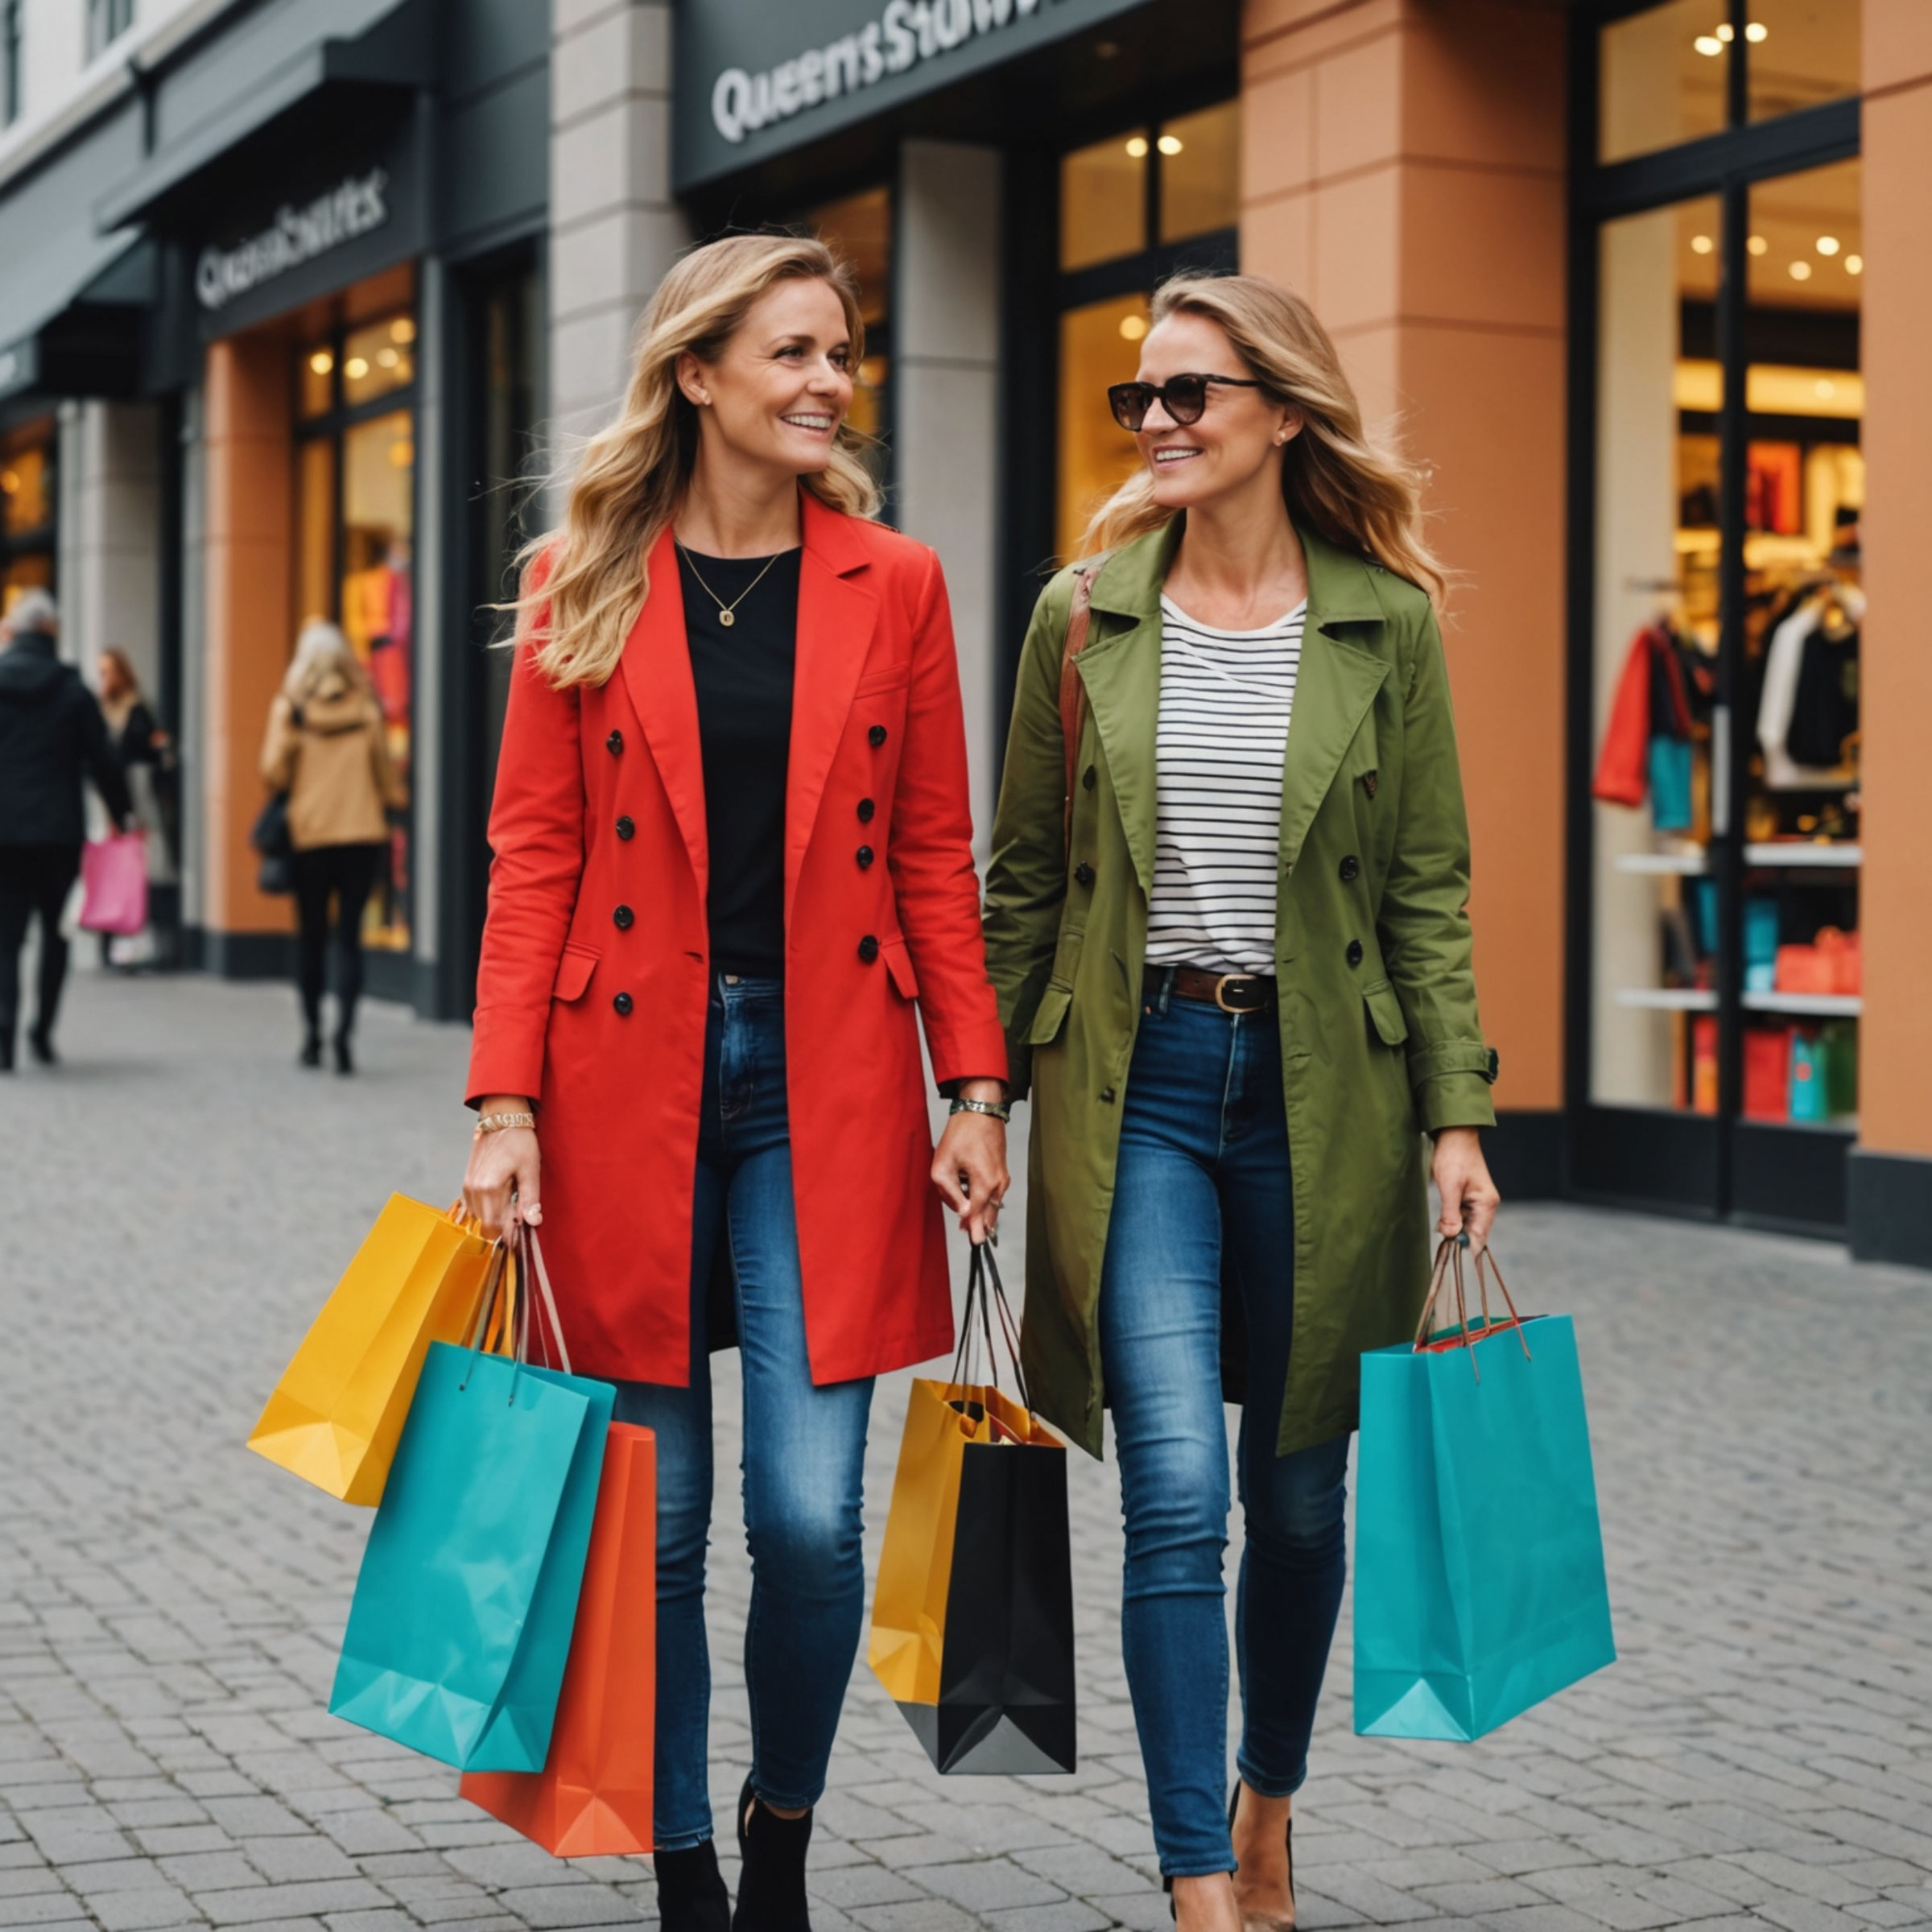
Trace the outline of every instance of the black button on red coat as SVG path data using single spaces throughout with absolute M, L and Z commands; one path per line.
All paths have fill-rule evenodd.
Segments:
M 624 741 L 621 730 L 613 729 L 609 734 L 605 741 L 607 750 L 613 755 L 620 754 L 623 751 Z
M 876 803 L 871 798 L 864 798 L 859 801 L 857 808 L 857 815 L 861 823 L 870 823 L 876 814 Z
M 862 869 L 869 868 L 873 864 L 876 856 L 873 848 L 869 845 L 861 845 L 857 850 L 855 856 L 857 865 Z
M 632 927 L 634 919 L 634 910 L 628 905 L 620 904 L 614 909 L 613 915 L 614 923 L 620 931 L 627 931 Z
M 633 1010 L 634 1002 L 632 996 L 627 991 L 620 991 L 613 997 L 613 1003 L 615 1011 L 621 1017 L 628 1017 Z
M 880 942 L 875 935 L 867 935 L 860 942 L 857 949 L 858 956 L 862 962 L 869 964 L 877 960 L 880 949 Z
M 634 836 L 635 830 L 634 821 L 627 815 L 618 816 L 615 824 L 616 834 L 621 840 L 629 841 Z
M 881 724 L 873 724 L 868 732 L 869 742 L 875 748 L 881 746 L 886 742 L 888 733 L 886 727 Z

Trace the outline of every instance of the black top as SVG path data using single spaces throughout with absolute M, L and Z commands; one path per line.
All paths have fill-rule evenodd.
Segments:
M 729 974 L 782 979 L 784 964 L 783 877 L 786 809 L 801 551 L 795 549 L 772 558 L 719 559 L 687 552 L 678 547 L 683 611 L 699 717 L 709 852 L 708 924 L 713 968 Z M 721 622 L 720 601 L 733 609 L 731 625 Z
M 84 839 L 83 778 L 90 778 L 113 818 L 125 822 L 132 810 L 125 778 L 115 758 L 101 708 L 73 667 L 59 660 L 54 639 L 47 634 L 23 630 L 0 656 L 0 845 L 48 844 L 80 847 Z

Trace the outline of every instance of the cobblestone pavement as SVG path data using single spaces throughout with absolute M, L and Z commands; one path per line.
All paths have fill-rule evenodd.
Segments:
M 654 1918 L 653 1884 L 642 1860 L 559 1864 L 460 1801 L 453 1773 L 328 1718 L 323 1706 L 368 1515 L 335 1505 L 243 1450 L 259 1402 L 387 1190 L 447 1199 L 464 1154 L 464 1034 L 372 1009 L 355 1082 L 295 1071 L 291 997 L 278 989 L 82 976 L 64 1029 L 69 1064 L 0 1084 L 0 1134 L 14 1234 L 0 1294 L 6 1315 L 0 1496 L 0 1926 L 277 1926 L 285 1932 L 577 1927 Z M 1932 1278 L 1849 1263 L 1831 1247 L 1567 1208 L 1523 1208 L 1505 1220 L 1513 1282 L 1540 1307 L 1575 1311 L 1590 1389 L 1622 1662 L 1476 1746 L 1360 1741 L 1349 1733 L 1347 1611 L 1295 1835 L 1306 1926 L 1480 1925 L 1527 1932 L 1771 1926 L 1797 1932 L 1932 1924 L 1932 1624 L 1926 1468 L 1932 1459 Z M 1072 1457 L 1082 1677 L 1082 1769 L 1068 1778 L 939 1780 L 861 1665 L 814 1847 L 815 1923 L 890 1932 L 1022 1926 L 1042 1932 L 1165 1926 L 1117 1637 L 1119 1539 L 1113 1472 Z M 737 1652 L 747 1579 L 725 1454 L 715 1554 L 714 1792 L 724 1817 L 747 1752 Z M 869 1470 L 875 1554 L 898 1435 L 905 1377 L 881 1386 Z

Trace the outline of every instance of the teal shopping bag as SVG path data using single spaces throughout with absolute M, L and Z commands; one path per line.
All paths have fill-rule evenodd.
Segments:
M 1463 1304 L 1460 1249 L 1452 1242 L 1458 1320 L 1433 1336 L 1428 1325 L 1451 1257 L 1439 1254 L 1417 1342 L 1363 1356 L 1354 1603 L 1354 1724 L 1357 1734 L 1459 1740 L 1476 1739 L 1615 1658 L 1596 1488 L 1574 1327 L 1567 1315 L 1489 1319 L 1484 1256 L 1477 1262 L 1485 1307 L 1473 1323 Z
M 614 1397 L 609 1385 L 570 1374 L 541 1257 L 528 1231 L 521 1229 L 525 1292 L 512 1356 L 481 1352 L 497 1286 L 486 1290 L 469 1348 L 431 1344 L 363 1557 L 329 1706 L 332 1713 L 462 1770 L 535 1772 L 543 1769 L 572 1633 Z M 564 1369 L 553 1370 L 526 1361 L 530 1303 L 546 1302 Z

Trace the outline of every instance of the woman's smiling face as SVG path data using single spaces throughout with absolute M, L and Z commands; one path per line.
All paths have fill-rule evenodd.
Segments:
M 1163 508 L 1177 510 L 1201 504 L 1252 484 L 1257 473 L 1279 464 L 1281 449 L 1301 424 L 1294 411 L 1259 389 L 1210 383 L 1200 420 L 1187 426 L 1176 424 L 1159 398 L 1152 403 L 1135 440 L 1152 475 L 1154 500 Z M 1143 342 L 1137 380 L 1158 387 L 1179 374 L 1219 375 L 1246 382 L 1254 379 L 1220 324 L 1195 312 L 1179 309 L 1151 329 Z
M 708 363 L 689 353 L 680 359 L 678 379 L 687 396 L 699 405 L 733 456 L 795 475 L 815 474 L 827 468 L 838 427 L 850 408 L 853 385 L 850 335 L 844 307 L 835 288 L 823 280 L 795 277 L 778 282 L 753 303 L 715 361 Z

